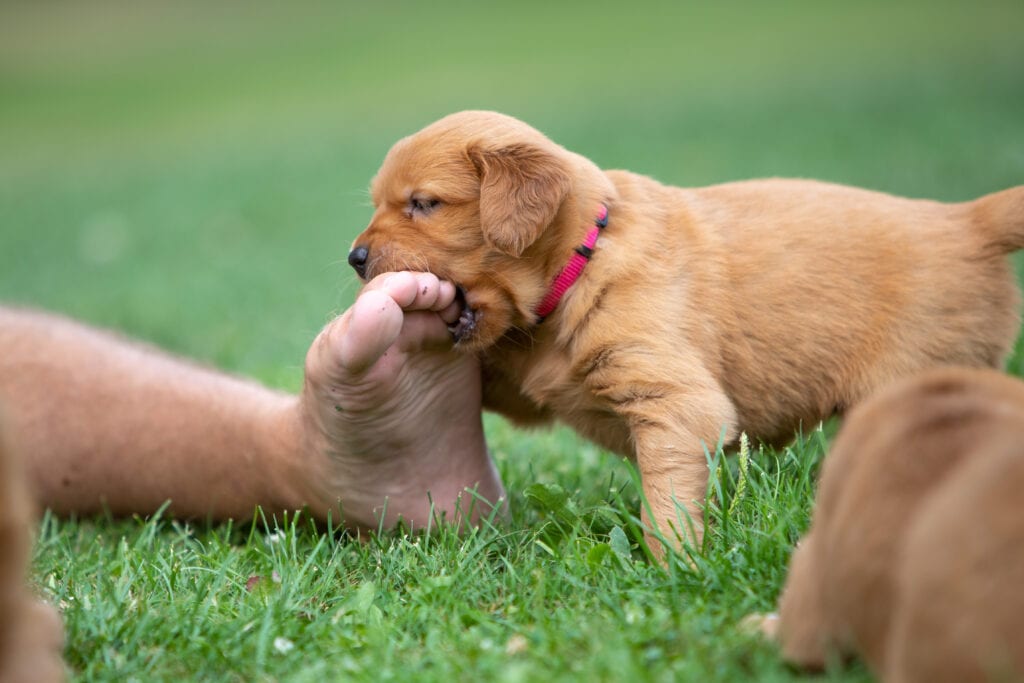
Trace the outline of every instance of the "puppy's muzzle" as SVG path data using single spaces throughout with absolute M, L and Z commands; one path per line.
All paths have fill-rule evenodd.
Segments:
M 350 252 L 348 256 L 348 263 L 356 271 L 360 278 L 366 280 L 366 266 L 369 255 L 369 250 L 364 246 L 355 246 Z
M 461 286 L 456 286 L 456 302 L 460 309 L 460 314 L 458 320 L 454 323 L 448 325 L 448 329 L 455 343 L 459 343 L 470 337 L 476 329 L 480 315 L 478 311 L 471 308 L 468 304 L 465 289 Z

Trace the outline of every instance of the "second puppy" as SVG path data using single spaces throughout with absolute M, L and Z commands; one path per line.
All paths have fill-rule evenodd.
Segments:
M 851 413 L 824 465 L 812 525 L 795 552 L 780 603 L 780 620 L 761 623 L 780 640 L 784 657 L 804 667 L 821 668 L 830 659 L 859 654 L 886 682 L 967 683 L 974 681 L 1021 680 L 1024 675 L 1024 517 L 1021 496 L 1024 491 L 1024 382 L 990 371 L 943 368 L 883 392 Z
M 723 439 L 730 444 L 741 432 L 770 443 L 787 442 L 797 429 L 842 411 L 893 380 L 941 364 L 1000 367 L 1018 331 L 1019 296 L 1006 254 L 1024 245 L 1024 186 L 958 205 L 916 200 L 819 182 L 777 179 L 678 189 L 626 171 L 604 171 L 516 119 L 492 112 L 464 112 L 447 117 L 394 144 L 371 186 L 376 211 L 367 229 L 356 239 L 348 260 L 364 280 L 389 270 L 428 270 L 461 286 L 466 308 L 452 331 L 459 348 L 483 357 L 485 406 L 525 425 L 559 419 L 608 450 L 636 459 L 653 516 L 644 520 L 669 535 L 685 533 L 691 519 L 697 541 L 701 534 L 700 510 L 708 475 L 704 451 Z

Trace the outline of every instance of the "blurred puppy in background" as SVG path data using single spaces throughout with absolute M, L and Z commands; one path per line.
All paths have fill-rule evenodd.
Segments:
M 777 618 L 762 620 L 764 629 L 779 640 L 785 658 L 803 667 L 818 668 L 845 656 L 860 655 L 885 681 L 927 683 L 1020 680 L 1024 677 L 1024 402 L 1024 382 L 990 371 L 944 368 L 896 386 L 852 411 L 824 464 L 812 524 L 793 555 Z
M 63 629 L 59 617 L 53 608 L 35 599 L 25 585 L 25 573 L 30 554 L 30 541 L 31 509 L 26 484 L 22 476 L 20 464 L 11 457 L 11 452 L 5 445 L 3 430 L 0 428 L 0 683 L 51 683 L 65 680 L 61 653 L 63 646 Z
M 691 527 L 698 544 L 708 475 L 705 452 L 722 439 L 728 446 L 743 432 L 767 443 L 787 443 L 800 426 L 810 427 L 898 379 L 938 365 L 1001 366 L 1018 332 L 1020 299 L 1006 253 L 1024 246 L 1024 186 L 957 205 L 910 199 L 814 181 L 771 179 L 696 188 L 673 188 L 631 172 L 603 170 L 516 119 L 492 112 L 463 112 L 446 117 L 392 146 L 370 188 L 376 210 L 368 227 L 354 242 L 348 260 L 363 279 L 396 270 L 427 270 L 461 287 L 465 306 L 452 330 L 458 348 L 483 358 L 485 406 L 527 426 L 559 419 L 608 450 L 636 459 L 649 508 L 644 519 L 674 542 Z

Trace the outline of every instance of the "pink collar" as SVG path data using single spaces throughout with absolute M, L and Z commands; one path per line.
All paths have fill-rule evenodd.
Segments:
M 606 228 L 608 221 L 608 208 L 602 204 L 599 209 L 594 222 L 594 227 L 590 229 L 583 243 L 575 248 L 573 255 L 567 263 L 556 276 L 545 297 L 534 311 L 538 318 L 537 324 L 543 321 L 556 307 L 566 292 L 578 279 L 593 253 L 601 229 Z

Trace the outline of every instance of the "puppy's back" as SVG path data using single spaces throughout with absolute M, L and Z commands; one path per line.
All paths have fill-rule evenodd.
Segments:
M 960 204 L 908 199 L 887 194 L 816 181 L 775 179 L 731 183 L 682 192 L 678 195 L 692 221 L 717 239 L 718 252 L 703 260 L 720 265 L 724 291 L 701 292 L 700 305 L 713 311 L 714 324 L 729 343 L 722 343 L 721 367 L 730 369 L 720 379 L 740 413 L 741 429 L 769 441 L 786 440 L 799 424 L 808 425 L 858 403 L 894 381 L 937 366 L 1002 367 L 1020 327 L 1020 294 L 1006 252 L 1024 244 L 1024 186 Z

